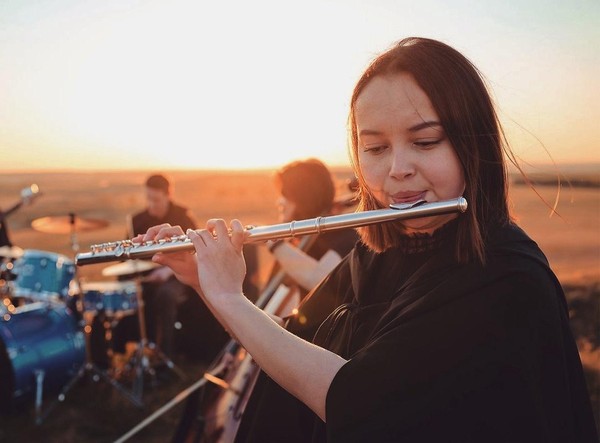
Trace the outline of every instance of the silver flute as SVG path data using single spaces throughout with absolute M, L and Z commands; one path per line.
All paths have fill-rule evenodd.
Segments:
M 373 210 L 321 217 L 279 224 L 263 226 L 249 226 L 245 227 L 248 234 L 244 243 L 250 243 L 287 238 L 345 228 L 354 228 L 378 223 L 426 217 L 436 215 L 465 212 L 468 206 L 466 199 L 460 197 L 455 199 L 430 203 L 423 200 L 408 204 L 391 204 L 388 209 Z M 91 245 L 89 252 L 75 254 L 75 263 L 79 266 L 116 261 L 123 261 L 131 259 L 148 259 L 157 253 L 170 253 L 186 251 L 194 252 L 194 245 L 186 234 L 169 238 L 139 243 L 128 240 Z

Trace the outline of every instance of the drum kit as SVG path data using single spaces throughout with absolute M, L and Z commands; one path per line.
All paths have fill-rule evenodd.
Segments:
M 66 255 L 41 250 L 23 249 L 13 246 L 2 246 L 0 250 L 0 380 L 0 403 L 5 409 L 34 399 L 35 405 L 36 424 L 40 424 L 51 411 L 61 402 L 76 383 L 87 374 L 91 374 L 95 382 L 102 378 L 138 407 L 142 407 L 142 386 L 145 373 L 154 374 L 145 352 L 153 346 L 146 337 L 140 281 L 143 273 L 157 266 L 150 262 L 131 260 L 102 269 L 103 276 L 120 278 L 116 281 L 80 282 L 75 262 Z M 93 354 L 90 338 L 94 321 L 98 319 L 107 320 L 108 328 L 124 316 L 138 313 L 140 342 L 131 364 L 135 377 L 131 391 L 119 382 L 114 373 L 98 366 Z M 42 217 L 31 222 L 33 229 L 43 233 L 71 235 L 71 250 L 78 251 L 77 234 L 105 227 L 109 224 L 105 220 L 81 218 L 71 214 L 64 217 Z M 49 392 L 59 392 L 57 399 L 42 410 L 42 397 Z M 179 371 L 167 357 L 159 355 L 171 370 Z

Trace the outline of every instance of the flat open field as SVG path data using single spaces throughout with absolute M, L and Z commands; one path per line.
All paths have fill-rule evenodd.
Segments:
M 24 249 L 36 249 L 73 256 L 73 240 L 69 234 L 51 234 L 38 232 L 31 228 L 31 222 L 37 218 L 49 216 L 66 216 L 71 213 L 79 217 L 107 220 L 109 224 L 106 228 L 78 234 L 76 239 L 81 252 L 87 251 L 92 244 L 124 239 L 126 231 L 126 216 L 144 207 L 143 183 L 148 172 L 99 172 L 94 173 L 40 174 L 7 174 L 0 176 L 0 208 L 5 209 L 19 200 L 20 190 L 34 183 L 39 186 L 41 194 L 33 203 L 12 214 L 8 220 L 13 243 Z M 550 208 L 526 185 L 514 185 L 510 191 L 515 214 L 520 224 L 542 247 L 559 277 L 563 282 L 600 281 L 600 186 L 571 187 L 564 181 L 556 214 L 550 217 Z M 276 222 L 275 195 L 271 180 L 272 171 L 246 172 L 190 172 L 168 172 L 174 184 L 174 200 L 189 207 L 201 225 L 207 218 L 220 217 L 227 219 L 238 218 L 245 224 L 263 225 Z M 90 265 L 79 269 L 81 278 L 100 278 L 100 271 L 106 265 Z M 540 195 L 552 206 L 556 196 L 556 187 L 544 185 L 536 188 Z M 348 170 L 340 170 L 335 172 L 339 182 L 340 194 L 346 193 L 345 180 L 352 175 Z M 596 178 L 600 182 L 600 172 Z
M 47 251 L 73 258 L 77 247 L 80 252 L 86 252 L 92 244 L 125 239 L 127 215 L 142 209 L 144 205 L 143 183 L 149 171 L 132 172 L 0 174 L 0 208 L 5 210 L 20 200 L 20 190 L 36 183 L 42 194 L 31 204 L 21 208 L 9 216 L 8 223 L 13 244 L 22 248 Z M 533 190 L 517 182 L 511 186 L 511 198 L 515 216 L 520 224 L 541 246 L 566 290 L 571 309 L 573 330 L 578 340 L 596 414 L 600 412 L 600 172 L 586 177 L 568 176 L 573 186 L 563 182 L 556 214 L 550 217 L 550 209 Z M 145 390 L 146 408 L 140 411 L 107 386 L 99 393 L 101 383 L 76 387 L 44 424 L 38 427 L 33 425 L 31 413 L 0 418 L 0 441 L 112 442 L 170 400 L 202 374 L 202 363 L 176 360 L 191 379 L 175 381 Z M 201 226 L 207 218 L 220 217 L 227 219 L 238 218 L 245 224 L 262 225 L 276 223 L 275 199 L 271 171 L 242 172 L 172 171 L 168 173 L 174 185 L 174 200 L 189 207 Z M 64 217 L 72 213 L 79 217 L 106 220 L 109 226 L 93 231 L 79 233 L 75 236 L 38 232 L 30 227 L 33 220 L 48 216 Z M 179 405 L 129 441 L 158 442 L 169 441 L 182 410 Z M 77 272 L 80 279 L 90 281 L 106 280 L 101 271 L 110 263 L 80 267 Z M 546 184 L 549 180 L 538 180 L 537 192 L 552 206 L 558 189 Z M 347 192 L 345 181 L 352 175 L 349 170 L 340 170 L 336 172 L 340 195 Z M 262 254 L 266 269 L 268 254 Z

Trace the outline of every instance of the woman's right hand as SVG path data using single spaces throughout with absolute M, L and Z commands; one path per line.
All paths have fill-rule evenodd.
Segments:
M 206 225 L 206 229 L 196 231 L 190 230 L 186 233 L 195 246 L 198 269 L 198 277 L 203 293 L 208 297 L 212 299 L 228 295 L 243 295 L 242 288 L 246 272 L 246 267 L 243 252 L 243 244 L 247 234 L 239 220 L 233 219 L 229 228 L 223 219 L 209 219 Z
M 195 252 L 190 252 L 184 251 L 182 252 L 157 253 L 152 257 L 152 261 L 158 264 L 169 267 L 173 272 L 179 281 L 197 290 L 200 288 L 198 277 L 197 260 L 196 262 Z M 161 224 L 149 228 L 147 232 L 134 238 L 133 241 L 138 242 L 152 241 L 184 235 L 183 229 L 179 226 L 172 226 L 169 224 Z

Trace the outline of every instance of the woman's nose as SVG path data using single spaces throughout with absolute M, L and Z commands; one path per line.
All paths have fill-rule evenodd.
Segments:
M 399 179 L 405 179 L 415 174 L 416 168 L 415 160 L 410 148 L 398 147 L 394 147 L 392 151 L 390 170 L 390 176 Z

